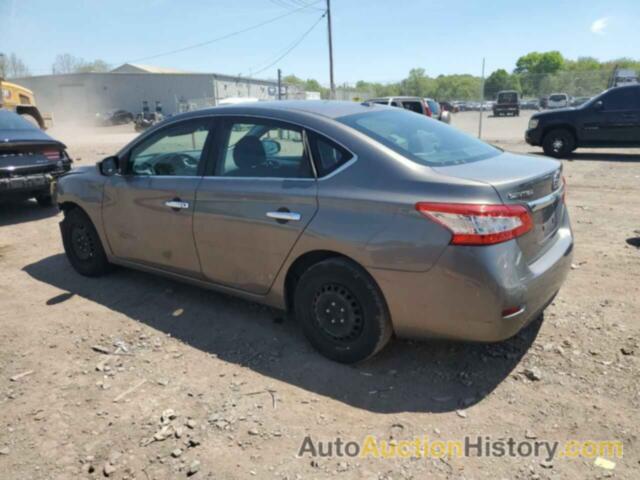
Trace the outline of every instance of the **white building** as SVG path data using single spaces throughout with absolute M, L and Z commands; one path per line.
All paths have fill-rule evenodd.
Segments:
M 247 97 L 262 100 L 277 100 L 277 81 L 209 73 L 196 73 L 136 64 L 125 64 L 107 73 L 82 73 L 38 76 L 15 79 L 16 82 L 32 90 L 41 111 L 53 114 L 54 122 L 77 121 L 84 121 L 94 117 L 96 113 L 112 109 L 122 109 L 137 113 L 141 111 L 143 101 L 147 101 L 152 110 L 157 102 L 161 104 L 165 115 L 216 105 L 222 100 L 230 98 Z M 284 98 L 293 99 L 305 99 L 305 92 L 291 85 L 286 85 Z

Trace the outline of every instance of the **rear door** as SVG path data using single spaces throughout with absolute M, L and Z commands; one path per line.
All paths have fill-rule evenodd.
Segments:
M 301 127 L 268 119 L 245 117 L 227 117 L 220 135 L 216 136 L 216 161 L 199 186 L 194 221 L 194 234 L 204 276 L 213 282 L 256 294 L 267 293 L 289 253 L 317 210 L 317 184 L 311 163 L 305 133 Z
M 200 276 L 200 267 L 193 236 L 193 217 L 196 189 L 201 180 L 208 150 L 208 136 L 212 124 L 210 119 L 193 119 L 170 125 L 153 133 L 134 146 L 122 160 L 124 164 L 122 173 L 109 177 L 105 183 L 103 206 L 103 221 L 109 244 L 114 255 L 123 259 L 193 276 Z

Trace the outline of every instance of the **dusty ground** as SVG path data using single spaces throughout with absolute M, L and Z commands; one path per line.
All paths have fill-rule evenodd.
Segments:
M 293 322 L 282 321 L 277 313 L 259 306 L 142 273 L 120 270 L 105 278 L 87 279 L 74 273 L 64 257 L 57 224 L 62 216 L 29 202 L 0 208 L 0 479 L 136 478 L 141 479 L 185 478 L 192 467 L 197 479 L 279 478 L 550 479 L 640 478 L 639 312 L 640 306 L 640 151 L 581 151 L 564 164 L 568 185 L 568 201 L 576 237 L 574 270 L 543 321 L 514 339 L 499 345 L 394 342 L 377 358 L 354 368 L 331 363 L 312 351 Z M 360 440 L 369 433 L 383 439 L 408 440 L 426 435 L 432 440 L 459 440 L 466 435 L 539 440 L 623 440 L 624 456 L 611 471 L 594 466 L 593 459 L 496 458 L 404 459 L 322 458 L 296 457 L 305 435 L 315 440 Z M 93 132 L 65 129 L 51 132 L 68 143 L 71 154 L 85 165 L 113 152 L 132 137 L 127 126 Z M 527 117 L 484 119 L 485 138 L 513 151 L 534 152 L 521 140 Z M 477 113 L 456 114 L 453 124 L 471 132 L 477 132 Z M 109 354 L 93 350 L 92 346 L 103 346 Z

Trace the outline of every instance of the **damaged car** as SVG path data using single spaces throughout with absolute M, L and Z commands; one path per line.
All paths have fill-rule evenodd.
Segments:
M 37 127 L 17 114 L 8 110 L 0 109 L 0 201 L 11 199 L 22 199 L 35 198 L 41 206 L 52 206 L 51 184 L 56 178 L 70 170 L 72 161 L 67 154 L 65 145 L 49 136 Z

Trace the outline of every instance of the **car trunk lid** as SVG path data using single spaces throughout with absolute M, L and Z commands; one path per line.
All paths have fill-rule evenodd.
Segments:
M 0 142 L 0 176 L 5 177 L 20 175 L 40 173 L 45 173 L 62 168 L 62 161 L 68 161 L 65 152 L 65 145 L 54 140 L 31 140 L 24 138 L 10 141 L 6 140 Z
M 531 214 L 533 222 L 533 229 L 516 240 L 529 264 L 542 255 L 559 227 L 564 210 L 563 193 L 562 168 L 559 162 L 543 157 L 504 153 L 492 158 L 465 164 L 437 167 L 433 169 L 439 173 L 455 177 L 484 182 L 494 187 L 504 204 L 518 204 L 527 206 Z

